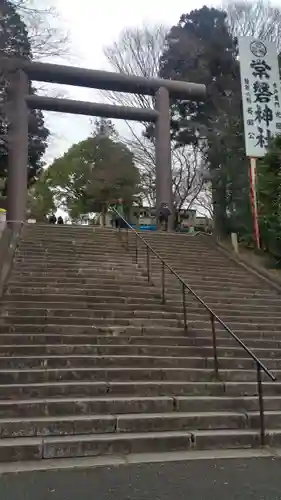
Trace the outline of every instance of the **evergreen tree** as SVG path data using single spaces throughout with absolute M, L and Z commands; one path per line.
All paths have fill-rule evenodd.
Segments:
M 93 212 L 100 212 L 107 209 L 108 204 L 116 202 L 121 197 L 126 205 L 131 205 L 134 195 L 138 193 L 139 173 L 134 163 L 134 159 L 130 150 L 120 141 L 111 120 L 97 120 L 92 136 L 74 145 L 60 158 L 56 159 L 47 171 L 48 185 L 53 193 L 56 200 L 61 207 L 67 210 L 72 218 L 76 219 L 82 214 Z
M 2 0 L 0 10 L 0 56 L 9 57 L 15 56 L 19 58 L 23 58 L 29 60 L 33 58 L 26 26 L 18 14 L 16 9 L 10 1 L 6 0 Z M 29 121 L 28 180 L 30 185 L 37 179 L 43 166 L 42 157 L 46 149 L 49 132 L 44 125 L 43 113 L 39 110 L 30 110 L 29 115 Z M 7 120 L 5 114 L 5 108 L 2 107 L 0 117 L 0 177 L 4 180 L 3 187 L 3 194 L 6 195 L 6 190 L 7 162 L 8 158 L 7 153 Z M 0 92 L 1 106 L 7 102 L 7 89 L 9 81 L 8 75 L 2 72 L 0 76 Z M 35 91 L 30 82 L 30 93 L 35 93 Z
M 258 209 L 262 247 L 280 260 L 281 256 L 281 136 L 277 136 L 270 144 L 268 151 L 263 160 L 258 162 Z
M 249 231 L 250 227 L 244 228 L 245 220 L 248 227 L 248 218 L 244 215 L 249 213 L 247 167 L 244 146 L 240 76 L 236 42 L 231 35 L 226 20 L 226 13 L 221 10 L 205 7 L 181 16 L 179 23 L 172 28 L 167 38 L 167 44 L 161 60 L 160 77 L 171 78 L 206 84 L 207 90 L 207 100 L 203 102 L 174 102 L 172 106 L 172 134 L 179 145 L 199 143 L 203 147 L 212 185 L 215 224 L 219 233 L 224 234 L 239 227 L 242 231 Z

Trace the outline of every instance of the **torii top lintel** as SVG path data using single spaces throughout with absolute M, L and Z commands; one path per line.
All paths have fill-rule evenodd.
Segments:
M 18 68 L 24 70 L 28 75 L 31 80 L 69 85 L 121 92 L 148 95 L 154 95 L 159 88 L 163 87 L 168 90 L 171 96 L 182 99 L 203 100 L 206 94 L 206 87 L 202 84 L 156 78 L 146 78 L 139 76 L 131 76 L 119 73 L 87 69 L 78 67 L 36 62 L 32 62 L 15 59 L 9 59 L 9 66 L 14 69 Z

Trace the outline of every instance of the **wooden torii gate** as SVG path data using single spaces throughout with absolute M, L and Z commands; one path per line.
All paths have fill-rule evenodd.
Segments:
M 156 202 L 157 208 L 163 200 L 173 207 L 172 188 L 170 122 L 170 97 L 186 100 L 204 100 L 206 92 L 205 85 L 178 81 L 159 79 L 149 79 L 142 77 L 61 65 L 2 58 L 0 62 L 0 70 L 8 74 L 10 82 L 9 95 L 9 101 L 7 106 L 9 126 L 8 140 L 7 221 L 25 221 L 27 201 L 28 143 L 28 109 L 37 109 L 67 113 L 150 122 L 155 123 L 156 173 Z M 29 84 L 30 80 L 113 91 L 155 96 L 155 109 L 117 106 L 58 98 L 46 97 L 29 94 Z

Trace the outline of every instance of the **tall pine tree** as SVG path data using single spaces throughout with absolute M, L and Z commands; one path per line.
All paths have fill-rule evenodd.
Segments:
M 193 143 L 199 143 L 203 146 L 212 186 L 215 223 L 220 234 L 235 230 L 245 232 L 249 223 L 247 167 L 244 150 L 244 146 L 239 65 L 237 57 L 237 47 L 226 22 L 226 12 L 212 8 L 204 7 L 181 16 L 179 23 L 172 28 L 167 38 L 167 44 L 161 60 L 160 77 L 171 78 L 206 84 L 207 90 L 207 100 L 203 102 L 176 102 L 172 104 L 173 126 L 172 132 L 179 145 Z M 184 127 L 178 126 L 181 121 L 185 123 Z

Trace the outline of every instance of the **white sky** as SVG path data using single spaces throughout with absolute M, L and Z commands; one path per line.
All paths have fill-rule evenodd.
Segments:
M 126 27 L 139 26 L 145 23 L 162 23 L 169 26 L 178 22 L 181 14 L 188 12 L 194 8 L 199 8 L 202 4 L 192 0 L 174 0 L 174 2 L 165 2 L 158 0 L 143 0 L 139 2 L 132 0 L 80 0 L 76 2 L 68 0 L 52 0 L 64 22 L 65 27 L 70 33 L 72 52 L 71 57 L 63 63 L 94 69 L 103 69 L 112 70 L 103 55 L 103 47 L 115 41 L 122 30 Z M 55 157 L 61 156 L 72 144 L 87 137 L 91 129 L 89 117 L 52 113 L 46 113 L 46 122 L 53 135 L 45 159 L 49 162 Z M 103 100 L 93 90 L 70 87 L 66 89 L 67 97 L 83 100 Z M 121 128 L 123 123 L 119 122 Z

